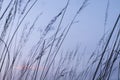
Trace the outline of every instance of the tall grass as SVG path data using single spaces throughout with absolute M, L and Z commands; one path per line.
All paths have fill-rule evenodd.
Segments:
M 69 9 L 70 0 L 68 0 L 64 8 L 55 15 L 46 26 L 40 33 L 39 40 L 34 43 L 33 44 L 31 48 L 29 48 L 30 44 L 29 42 L 33 43 L 32 42 L 31 38 L 33 35 L 36 23 L 40 20 L 38 19 L 42 16 L 42 12 L 30 23 L 25 23 L 25 19 L 29 14 L 38 1 L 39 0 L 10 0 L 6 7 L 5 6 L 5 10 L 3 7 L 4 0 L 0 0 L 0 10 L 1 10 L 4 9 L 3 11 L 0 15 L 0 23 L 4 23 L 1 25 L 2 29 L 0 33 L 0 80 L 107 80 L 111 79 L 112 74 L 115 68 L 116 69 L 118 70 L 118 80 L 120 79 L 120 71 L 119 73 L 120 67 L 119 63 L 120 43 L 120 25 L 118 25 L 119 21 L 120 15 L 118 17 L 113 28 L 110 33 L 111 34 L 104 34 L 104 38 L 103 38 L 106 42 L 101 50 L 101 54 L 97 56 L 98 52 L 93 52 L 93 53 L 90 58 L 87 65 L 84 69 L 85 70 L 81 70 L 82 64 L 82 55 L 80 55 L 80 47 L 77 46 L 75 49 L 67 51 L 61 51 L 61 48 L 66 37 L 69 33 L 69 31 L 73 25 L 76 19 L 82 10 L 87 6 L 88 0 L 84 0 L 82 4 L 76 12 L 72 19 L 68 25 L 64 27 L 62 25 L 66 18 L 65 18 L 67 14 L 66 14 L 68 9 Z M 27 53 L 26 46 L 30 49 Z M 102 42 L 100 46 L 99 44 L 99 48 L 101 48 Z M 106 20 L 105 18 L 105 22 L 106 24 Z M 50 29 L 54 28 L 54 30 Z M 118 64 L 117 68 L 116 64 Z M 24 6 L 23 4 L 24 1 Z

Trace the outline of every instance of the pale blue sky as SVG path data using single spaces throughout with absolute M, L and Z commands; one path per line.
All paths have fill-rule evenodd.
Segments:
M 72 47 L 72 48 L 76 46 L 77 43 L 80 43 L 83 47 L 87 47 L 89 51 L 90 49 L 94 50 L 99 41 L 103 34 L 104 30 L 104 23 L 105 17 L 106 5 L 108 0 L 89 0 L 88 3 L 89 3 L 87 7 L 83 10 L 82 11 L 76 20 L 77 21 L 79 21 L 79 23 L 74 24 L 70 31 L 68 36 L 65 41 L 64 44 L 66 47 L 67 48 Z M 43 12 L 43 14 L 40 18 L 38 24 L 38 25 L 42 27 L 46 26 L 53 17 L 65 6 L 67 0 L 39 0 L 39 1 L 34 8 L 30 15 L 33 14 L 40 14 L 38 13 Z M 108 19 L 106 29 L 106 31 L 110 30 L 114 23 L 117 16 L 120 12 L 120 1 L 118 0 L 110 0 L 110 4 L 108 12 Z M 73 18 L 72 17 L 80 6 L 83 0 L 71 0 L 70 3 L 66 19 L 67 20 L 63 22 L 65 23 L 69 23 L 69 20 Z M 31 19 L 36 16 L 33 15 L 33 16 L 28 17 Z M 37 34 L 36 37 L 38 36 Z
M 93 52 L 97 46 L 99 42 L 99 41 L 103 35 L 104 29 L 105 14 L 108 0 L 89 0 L 88 3 L 87 7 L 84 8 L 81 12 L 76 19 L 76 21 L 80 21 L 79 22 L 73 25 L 66 38 L 63 44 L 62 49 L 64 50 L 73 49 L 77 46 L 76 45 L 80 44 L 81 50 L 82 52 L 85 47 L 86 47 L 86 54 L 89 54 Z M 40 17 L 35 26 L 36 28 L 34 29 L 38 30 L 38 29 L 40 30 L 44 28 L 46 28 L 45 27 L 53 17 L 57 15 L 60 11 L 66 4 L 67 0 L 38 0 L 37 4 L 33 7 L 31 11 L 27 16 L 22 26 L 26 23 L 30 21 L 30 24 L 32 24 L 33 20 L 39 15 L 37 14 L 43 13 Z M 116 18 L 120 12 L 120 0 L 110 0 L 110 3 L 108 13 L 108 18 L 106 27 L 106 31 L 110 31 L 113 26 L 116 19 Z M 70 4 L 67 11 L 65 18 L 65 19 L 63 22 L 62 26 L 66 26 L 70 22 L 73 17 L 75 13 L 79 8 L 84 0 L 70 0 Z M 36 32 L 32 35 L 31 40 L 31 45 L 35 43 L 40 36 L 39 32 Z M 27 46 L 28 48 L 30 47 L 28 46 Z M 24 5 L 24 2 L 23 3 Z
M 110 2 L 108 10 L 108 16 L 106 24 L 106 29 L 104 26 L 106 10 L 108 0 L 88 0 L 88 4 L 80 13 L 77 17 L 75 21 L 79 23 L 77 23 L 73 24 L 62 46 L 60 50 L 63 50 L 64 52 L 68 50 L 72 50 L 73 49 L 78 45 L 80 46 L 80 52 L 84 52 L 83 51 L 86 47 L 85 53 L 87 53 L 83 56 L 82 54 L 83 61 L 81 61 L 83 65 L 84 65 L 88 58 L 91 54 L 96 48 L 98 44 L 104 33 L 104 28 L 106 32 L 110 32 L 115 22 L 117 17 L 120 12 L 120 0 L 109 0 Z M 18 36 L 20 31 L 20 34 L 22 30 L 25 26 L 25 24 L 28 24 L 29 28 L 37 16 L 41 13 L 43 13 L 42 14 L 39 19 L 35 25 L 34 31 L 32 35 L 30 37 L 29 41 L 24 47 L 22 51 L 23 51 L 23 57 L 25 56 L 26 59 L 29 59 L 26 56 L 27 52 L 30 56 L 30 53 L 28 52 L 31 48 L 31 46 L 33 47 L 40 37 L 41 35 L 39 31 L 41 31 L 47 26 L 51 19 L 53 19 L 65 6 L 68 0 L 38 0 L 38 1 L 28 14 L 23 22 L 20 26 L 19 30 L 18 31 L 18 35 L 14 37 L 14 40 L 12 41 L 17 40 L 18 38 L 18 42 L 16 42 L 16 44 L 13 42 L 13 46 L 18 44 L 20 36 Z M 62 24 L 61 26 L 63 27 L 66 27 L 71 21 L 84 0 L 70 0 L 70 4 L 69 5 Z M 5 7 L 9 0 L 5 0 L 4 3 L 3 7 L 1 11 L 4 11 Z M 14 33 L 16 26 L 14 27 L 17 23 L 17 18 L 13 26 L 12 33 L 10 34 Z M 31 0 L 30 4 L 32 4 L 34 1 L 35 0 Z M 26 4 L 23 0 L 22 5 Z M 2 20 L 0 24 L 3 26 Z M 29 9 L 30 5 L 26 8 Z M 56 25 L 57 21 L 55 24 Z M 2 30 L 1 27 L 0 29 Z M 7 16 L 7 13 L 6 14 Z M 5 17 L 6 19 L 6 16 Z M 11 51 L 12 53 L 12 50 Z

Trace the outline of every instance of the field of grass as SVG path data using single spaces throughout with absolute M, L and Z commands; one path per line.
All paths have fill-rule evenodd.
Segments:
M 5 7 L 4 5 L 4 0 L 0 0 L 0 28 L 0 80 L 120 80 L 120 55 L 119 57 L 120 51 L 120 24 L 119 26 L 120 20 L 120 13 L 114 22 L 113 29 L 106 33 L 104 35 L 101 39 L 101 41 L 97 48 L 92 54 L 89 58 L 89 60 L 83 70 L 82 67 L 82 57 L 84 56 L 80 55 L 85 53 L 80 53 L 80 47 L 78 46 L 72 50 L 66 51 L 62 51 L 60 47 L 65 45 L 63 43 L 66 38 L 67 35 L 69 35 L 69 31 L 73 25 L 74 24 L 75 24 L 76 19 L 82 10 L 86 8 L 89 0 L 84 0 L 82 4 L 76 12 L 72 19 L 68 25 L 63 27 L 63 21 L 65 21 L 65 17 L 68 9 L 70 0 L 68 0 L 65 6 L 54 16 L 42 31 L 39 31 L 40 35 L 39 40 L 35 40 L 32 38 L 34 34 L 35 26 L 40 17 L 41 17 L 42 13 L 41 13 L 35 17 L 34 21 L 29 23 L 25 23 L 25 19 L 29 14 L 33 8 L 37 3 L 40 0 L 8 0 L 8 5 L 7 3 Z M 55 26 L 54 30 L 52 30 L 54 26 Z M 23 4 L 24 1 L 24 6 Z

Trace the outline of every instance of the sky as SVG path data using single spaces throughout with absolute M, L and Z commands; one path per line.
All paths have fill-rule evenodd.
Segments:
M 109 0 L 109 5 L 107 13 L 107 19 L 106 26 L 104 26 L 105 22 L 106 9 L 107 7 L 108 0 L 88 0 L 88 4 L 87 5 L 80 13 L 77 17 L 75 21 L 78 23 L 73 24 L 61 48 L 61 51 L 67 51 L 71 50 L 75 48 L 79 45 L 80 47 L 80 53 L 81 53 L 85 50 L 84 58 L 85 57 L 84 63 L 86 61 L 87 63 L 87 60 L 89 57 L 91 55 L 98 45 L 104 33 L 104 29 L 106 33 L 107 32 L 110 32 L 114 24 L 117 17 L 120 12 L 120 0 Z M 35 25 L 35 31 L 30 40 L 31 40 L 32 43 L 27 43 L 32 45 L 36 43 L 35 42 L 39 39 L 40 35 L 39 31 L 45 28 L 50 21 L 52 19 L 63 9 L 67 2 L 67 0 L 38 0 L 38 1 L 26 17 L 22 26 L 27 23 L 32 24 L 33 20 L 40 14 L 42 14 L 39 18 Z M 70 3 L 68 7 L 67 12 L 65 16 L 65 20 L 63 22 L 62 26 L 67 26 L 65 25 L 69 24 L 76 12 L 79 8 L 83 2 L 85 0 L 70 0 Z M 27 50 L 25 47 L 25 51 L 30 49 L 30 46 L 27 46 Z M 24 1 L 23 4 L 21 5 L 24 5 Z
M 87 6 L 83 9 L 77 17 L 75 21 L 78 23 L 73 24 L 61 48 L 61 49 L 66 51 L 72 49 L 74 49 L 78 44 L 80 47 L 82 52 L 86 47 L 86 52 L 84 52 L 88 55 L 85 57 L 90 56 L 90 55 L 96 48 L 99 43 L 99 42 L 103 35 L 105 29 L 105 32 L 110 32 L 110 31 L 112 28 L 118 15 L 120 12 L 120 0 L 109 0 L 109 4 L 107 14 L 107 19 L 106 26 L 104 26 L 105 20 L 106 11 L 108 0 L 88 0 Z M 38 1 L 26 17 L 22 25 L 23 26 L 27 23 L 32 24 L 33 20 L 40 14 L 42 14 L 39 18 L 39 19 L 35 25 L 35 27 L 36 31 L 39 31 L 46 27 L 47 25 L 50 21 L 52 19 L 63 9 L 67 2 L 67 0 L 38 0 Z M 63 20 L 63 22 L 62 26 L 67 26 L 65 25 L 69 24 L 76 12 L 79 8 L 83 2 L 85 0 L 70 0 L 70 4 L 69 5 L 65 16 L 65 20 Z M 39 36 L 40 38 L 40 36 L 39 32 L 35 32 L 32 36 L 31 38 L 31 42 L 33 42 L 29 44 L 33 45 L 37 40 Z M 7 3 L 8 5 L 8 2 L 9 1 L 5 0 L 3 6 L 6 6 Z M 22 4 L 23 6 L 25 2 L 23 0 Z M 6 7 L 3 7 L 3 10 L 0 11 L 4 11 L 4 8 Z M 34 0 L 29 3 L 32 4 L 32 3 Z M 21 27 L 20 29 L 22 29 Z
M 73 48 L 78 44 L 79 44 L 83 47 L 87 47 L 88 51 L 89 50 L 93 49 L 91 50 L 93 51 L 99 42 L 104 33 L 104 29 L 105 28 L 105 32 L 109 32 L 113 26 L 116 19 L 116 18 L 120 12 L 120 0 L 109 0 L 108 17 L 107 16 L 106 28 L 105 26 L 104 28 L 106 10 L 108 0 L 88 0 L 88 4 L 80 13 L 77 17 L 76 20 L 77 23 L 73 24 L 73 25 L 66 38 L 64 42 L 64 45 L 65 49 L 69 48 Z M 41 30 L 43 28 L 49 23 L 51 19 L 55 17 L 64 6 L 66 5 L 67 1 L 68 0 L 38 0 L 38 1 L 29 13 L 25 19 L 24 23 L 28 22 L 32 22 L 40 13 L 42 14 L 37 22 L 36 27 L 37 30 Z M 67 11 L 65 19 L 63 22 L 63 26 L 67 26 L 66 25 L 71 22 L 70 21 L 73 17 L 75 13 L 79 8 L 84 0 L 70 0 L 70 3 L 68 8 Z M 4 5 L 8 4 L 8 1 L 6 0 L 4 1 Z M 39 34 L 34 34 L 34 37 L 38 38 Z M 23 6 L 24 4 L 24 0 L 22 4 Z M 4 7 L 3 6 L 3 10 L 0 11 L 4 11 Z
M 116 19 L 116 18 L 120 12 L 120 1 L 118 0 L 109 0 L 108 16 L 106 24 L 106 27 L 104 27 L 105 19 L 106 9 L 108 0 L 88 0 L 88 4 L 81 12 L 78 16 L 76 20 L 78 23 L 73 24 L 73 25 L 66 38 L 64 42 L 64 49 L 73 48 L 78 44 L 80 44 L 82 48 L 85 47 L 87 48 L 88 52 L 92 52 L 95 49 L 104 33 L 104 28 L 105 30 L 105 32 L 109 32 L 113 26 Z M 29 15 L 30 15 L 28 19 L 30 20 L 40 13 L 42 13 L 42 17 L 41 15 L 37 25 L 41 27 L 39 28 L 45 27 L 54 16 L 64 7 L 67 1 L 68 0 L 39 0 L 38 2 Z M 84 0 L 71 0 L 68 8 L 66 20 L 62 23 L 67 24 L 71 20 L 75 13 L 81 5 L 83 1 Z M 36 35 L 36 37 L 38 36 L 40 35 Z

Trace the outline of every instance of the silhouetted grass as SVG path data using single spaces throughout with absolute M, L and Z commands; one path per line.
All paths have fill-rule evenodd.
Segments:
M 116 69 L 119 71 L 115 74 L 118 74 L 118 80 L 120 80 L 120 65 L 119 61 L 120 45 L 120 25 L 118 25 L 120 21 L 120 15 L 118 16 L 116 21 L 112 29 L 109 34 L 104 34 L 104 35 L 103 39 L 105 44 L 101 43 L 96 50 L 90 57 L 88 62 L 85 67 L 81 70 L 83 66 L 82 61 L 83 56 L 81 55 L 80 51 L 80 47 L 77 46 L 75 49 L 67 51 L 60 51 L 64 41 L 69 33 L 69 31 L 73 25 L 76 19 L 80 13 L 87 5 L 89 0 L 84 0 L 82 4 L 76 12 L 72 19 L 68 25 L 63 27 L 62 23 L 66 20 L 65 18 L 67 14 L 66 13 L 69 7 L 70 1 L 71 0 L 68 0 L 65 6 L 65 7 L 54 16 L 40 34 L 39 39 L 37 42 L 32 45 L 32 49 L 31 47 L 28 52 L 28 57 L 27 55 L 26 46 L 29 47 L 29 42 L 33 43 L 32 42 L 30 38 L 33 37 L 33 34 L 35 26 L 41 15 L 43 14 L 41 13 L 35 18 L 31 24 L 24 23 L 25 18 L 27 17 L 30 12 L 37 2 L 39 0 L 26 0 L 28 1 L 23 0 L 10 0 L 8 4 L 3 12 L 0 17 L 0 22 L 3 22 L 3 25 L 1 25 L 2 29 L 3 29 L 0 35 L 0 66 L 0 80 L 110 80 L 112 75 L 112 72 Z M 2 7 L 4 0 L 0 0 L 0 9 L 1 11 Z M 105 22 L 104 26 L 106 25 L 107 17 L 108 17 L 108 13 L 106 12 Z M 52 31 L 51 30 L 56 23 L 55 29 Z M 107 9 L 105 10 L 109 11 L 108 10 L 109 3 L 107 5 Z M 26 59 L 21 59 L 25 56 Z M 24 5 L 22 5 L 24 1 L 25 1 Z M 49 34 L 51 31 L 52 33 L 53 34 Z

